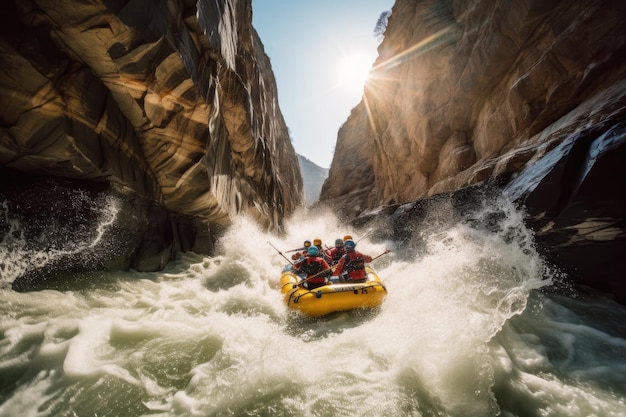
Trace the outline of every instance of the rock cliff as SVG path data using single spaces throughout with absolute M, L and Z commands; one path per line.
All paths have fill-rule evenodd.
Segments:
M 77 213 L 70 197 L 79 188 L 95 202 L 103 194 L 117 196 L 117 220 L 110 230 L 120 238 L 115 244 L 126 249 L 122 259 L 112 251 L 93 251 L 99 267 L 130 267 L 147 270 L 162 268 L 176 250 L 210 251 L 214 234 L 239 213 L 249 213 L 267 228 L 279 228 L 284 217 L 303 202 L 302 181 L 295 152 L 278 105 L 276 85 L 269 60 L 251 23 L 251 0 L 96 0 L 82 3 L 66 0 L 5 1 L 0 19 L 0 159 L 5 216 L 19 218 L 26 226 L 35 218 L 40 234 L 46 219 L 45 210 L 29 210 L 25 207 L 57 206 L 50 216 L 91 219 L 75 229 L 100 221 L 91 209 Z
M 322 189 L 321 200 L 341 211 L 346 217 L 366 216 L 368 210 L 387 205 L 391 213 L 405 203 L 458 191 L 473 185 L 498 181 L 511 199 L 524 206 L 543 252 L 574 280 L 613 293 L 626 303 L 626 285 L 622 277 L 626 264 L 621 254 L 626 253 L 626 200 L 624 190 L 626 146 L 626 27 L 622 24 L 626 13 L 626 3 L 608 0 L 562 1 L 523 0 L 512 2 L 437 0 L 396 0 L 376 62 L 361 101 L 341 128 L 329 176 Z
M 306 206 L 311 206 L 318 202 L 322 186 L 328 174 L 328 169 L 320 167 L 302 155 L 298 155 L 299 164 L 303 179 L 304 197 Z

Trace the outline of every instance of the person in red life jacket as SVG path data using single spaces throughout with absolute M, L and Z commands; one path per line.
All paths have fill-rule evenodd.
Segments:
M 296 271 L 307 273 L 306 274 L 306 285 L 309 290 L 323 286 L 326 284 L 326 279 L 331 273 L 329 265 L 323 258 L 319 257 L 319 249 L 315 246 L 310 246 L 307 252 L 307 257 L 292 265 Z
M 365 268 L 365 262 L 371 262 L 373 258 L 371 256 L 365 255 L 355 250 L 356 243 L 353 240 L 349 239 L 345 243 L 346 253 L 339 261 L 333 274 L 333 278 L 339 278 L 342 273 L 346 272 L 346 280 L 349 282 L 364 282 L 367 278 Z
M 336 265 L 339 261 L 346 253 L 343 239 L 335 239 L 335 245 L 333 248 L 329 249 L 327 253 L 330 259 L 330 265 Z
M 310 240 L 305 240 L 303 244 L 304 247 L 299 251 L 293 254 L 292 256 L 292 260 L 299 260 L 304 259 L 307 255 L 308 248 L 312 245 Z

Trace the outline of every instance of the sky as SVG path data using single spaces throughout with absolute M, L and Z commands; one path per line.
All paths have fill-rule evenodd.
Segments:
M 332 161 L 338 130 L 347 119 L 352 109 L 360 102 L 366 77 L 377 56 L 377 48 L 381 40 L 374 32 L 378 19 L 382 12 L 391 10 L 394 0 L 252 0 L 253 22 L 271 62 L 278 89 L 279 105 L 291 134 L 292 142 L 297 153 L 324 168 L 329 168 Z

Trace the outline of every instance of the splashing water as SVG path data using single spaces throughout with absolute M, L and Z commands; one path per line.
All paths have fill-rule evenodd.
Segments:
M 460 223 L 432 234 L 413 256 L 397 257 L 393 242 L 372 242 L 362 238 L 366 233 L 348 229 L 328 213 L 306 213 L 306 221 L 293 221 L 282 238 L 262 233 L 250 220 L 240 218 L 220 241 L 218 254 L 212 258 L 186 253 L 160 273 L 114 272 L 104 275 L 100 286 L 73 292 L 43 291 L 24 294 L 0 290 L 0 416 L 435 416 L 624 415 L 626 394 L 626 309 L 607 300 L 579 300 L 542 292 L 551 285 L 553 275 L 533 249 L 532 237 L 522 225 L 520 214 L 506 206 L 497 232 L 488 232 Z M 373 263 L 390 293 L 379 311 L 338 313 L 319 319 L 303 318 L 285 308 L 278 286 L 279 274 L 286 261 L 267 242 L 285 252 L 300 247 L 304 239 L 320 238 L 328 244 L 348 233 L 355 237 L 360 251 L 375 256 L 388 247 L 394 251 Z
M 102 240 L 110 226 L 115 222 L 119 208 L 119 201 L 111 195 L 105 195 L 95 200 L 78 190 L 73 195 L 76 205 L 87 205 L 96 214 L 97 220 L 95 230 L 89 233 L 82 233 L 78 236 L 73 236 L 62 243 L 49 244 L 45 249 L 39 248 L 35 249 L 30 246 L 21 224 L 21 220 L 10 213 L 6 201 L 0 202 L 0 225 L 4 226 L 3 234 L 0 244 L 0 288 L 10 288 L 10 284 L 19 276 L 32 269 L 41 268 L 50 263 L 66 256 L 81 253 L 90 248 L 96 247 Z M 61 231 L 55 228 L 56 224 L 53 220 L 41 233 L 40 239 L 50 242 Z

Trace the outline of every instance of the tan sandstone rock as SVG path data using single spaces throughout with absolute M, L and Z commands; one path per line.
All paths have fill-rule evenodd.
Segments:
M 348 120 L 340 131 L 329 177 L 320 199 L 349 216 L 382 205 L 405 202 L 471 185 L 504 174 L 518 172 L 549 142 L 564 140 L 564 134 L 554 134 L 554 124 L 579 107 L 586 109 L 585 116 L 568 120 L 570 131 L 585 128 L 592 114 L 585 102 L 605 90 L 605 101 L 599 104 L 606 110 L 605 118 L 623 117 L 623 111 L 607 110 L 611 107 L 624 108 L 623 97 L 613 85 L 626 78 L 626 30 L 623 24 L 626 4 L 614 1 L 557 1 L 527 0 L 501 3 L 485 1 L 398 0 L 393 7 L 371 78 L 366 85 L 362 101 L 352 113 L 368 114 L 360 126 Z M 348 161 L 351 166 L 371 166 L 374 178 L 346 174 L 343 167 Z M 336 190 L 351 187 L 358 189 L 368 187 L 369 193 L 336 194 Z M 373 150 L 368 153 L 346 154 L 354 148 Z

